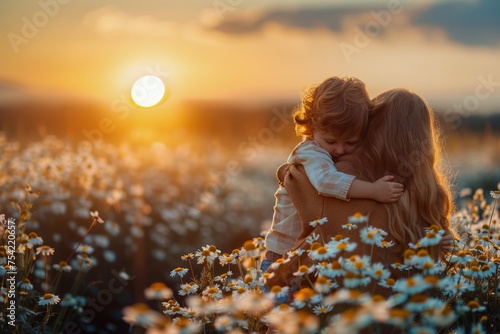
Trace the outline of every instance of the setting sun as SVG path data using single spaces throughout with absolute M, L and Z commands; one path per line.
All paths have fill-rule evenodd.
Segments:
M 131 91 L 131 95 L 132 99 L 138 106 L 145 107 L 151 107 L 157 105 L 164 98 L 165 92 L 165 86 L 163 82 L 160 78 L 156 76 L 144 76 L 135 81 L 132 87 Z

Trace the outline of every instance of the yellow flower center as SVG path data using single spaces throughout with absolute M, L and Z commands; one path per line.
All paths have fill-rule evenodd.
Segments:
M 45 300 L 49 300 L 55 297 L 53 296 L 55 295 L 48 293 L 44 295 L 43 299 Z

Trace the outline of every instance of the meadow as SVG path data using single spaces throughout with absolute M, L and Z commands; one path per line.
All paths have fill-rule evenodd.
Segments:
M 435 244 L 427 242 L 426 247 L 416 248 L 402 269 L 409 273 L 405 282 L 387 282 L 385 268 L 366 259 L 365 271 L 356 272 L 360 280 L 377 280 L 398 292 L 397 297 L 387 300 L 356 292 L 364 283 L 352 283 L 352 289 L 333 292 L 336 280 L 345 279 L 348 254 L 337 254 L 327 261 L 341 263 L 344 269 L 333 276 L 320 272 L 324 279 L 300 290 L 288 304 L 273 308 L 273 303 L 284 291 L 261 292 L 265 277 L 258 271 L 262 250 L 262 236 L 271 220 L 276 186 L 275 170 L 286 158 L 296 142 L 291 125 L 283 120 L 284 111 L 276 110 L 259 119 L 250 114 L 238 125 L 222 114 L 191 125 L 197 134 L 176 133 L 153 140 L 127 141 L 117 137 L 96 142 L 76 141 L 59 134 L 24 140 L 9 133 L 0 136 L 0 212 L 2 220 L 2 313 L 15 319 L 13 327 L 7 316 L 0 325 L 2 332 L 31 333 L 122 333 L 130 331 L 135 333 L 262 332 L 266 324 L 290 326 L 279 330 L 284 333 L 341 332 L 352 333 L 367 326 L 383 327 L 388 325 L 418 333 L 441 331 L 492 333 L 498 331 L 499 243 L 497 192 L 500 180 L 500 141 L 496 128 L 482 124 L 479 129 L 462 125 L 458 130 L 445 123 L 445 146 L 457 207 L 454 223 L 463 235 L 453 255 L 439 263 L 431 263 L 424 251 Z M 403 284 L 415 284 L 422 288 L 403 294 Z M 320 262 L 313 268 L 301 268 L 310 274 L 321 269 Z M 335 247 L 335 243 L 325 240 L 324 247 Z M 368 270 L 379 268 L 380 275 Z M 450 291 L 449 285 L 461 287 Z

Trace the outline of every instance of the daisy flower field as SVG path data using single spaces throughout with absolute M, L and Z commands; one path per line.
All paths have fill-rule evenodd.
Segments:
M 48 136 L 41 141 L 23 144 L 0 137 L 1 243 L 0 247 L 1 313 L 0 332 L 8 333 L 265 333 L 269 328 L 280 333 L 472 333 L 497 333 L 500 320 L 500 269 L 499 190 L 461 190 L 452 224 L 460 237 L 445 257 L 436 261 L 432 255 L 444 234 L 436 227 L 428 228 L 424 238 L 406 248 L 404 263 L 382 263 L 374 261 L 370 255 L 353 255 L 359 246 L 348 237 L 358 232 L 361 240 L 377 253 L 395 245 L 386 239 L 387 232 L 370 226 L 370 217 L 355 214 L 342 224 L 345 233 L 329 240 L 318 234 L 308 237 L 308 249 L 291 251 L 271 266 L 276 271 L 297 256 L 308 256 L 311 264 L 300 263 L 293 271 L 294 284 L 290 286 L 266 286 L 273 274 L 259 270 L 264 254 L 264 232 L 271 213 L 276 182 L 272 171 L 282 162 L 278 159 L 258 158 L 231 175 L 219 149 L 210 151 L 186 145 L 172 147 L 159 143 L 143 146 L 104 144 L 77 148 L 55 137 Z M 330 223 L 323 217 L 318 217 L 309 225 L 318 226 Z M 399 279 L 393 276 L 394 271 L 401 273 Z

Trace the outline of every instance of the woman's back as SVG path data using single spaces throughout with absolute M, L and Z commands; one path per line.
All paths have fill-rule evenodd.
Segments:
M 302 224 L 302 230 L 293 249 L 310 250 L 311 244 L 306 240 L 313 235 L 317 235 L 326 242 L 335 239 L 339 240 L 349 238 L 345 244 L 339 243 L 338 247 L 349 247 L 352 243 L 356 243 L 356 248 L 351 251 L 340 251 L 337 256 L 347 258 L 357 254 L 360 258 L 364 255 L 369 255 L 372 263 L 402 263 L 405 246 L 397 242 L 389 236 L 384 237 L 385 245 L 393 245 L 384 249 L 376 245 L 371 245 L 362 240 L 360 233 L 363 228 L 368 226 L 387 232 L 388 228 L 387 221 L 387 211 L 384 204 L 369 199 L 352 199 L 347 202 L 331 197 L 325 197 L 318 194 L 308 179 L 302 166 L 289 164 L 281 166 L 278 172 L 278 176 L 286 188 L 303 222 L 310 222 L 323 218 L 328 220 L 325 224 L 314 227 L 307 223 Z M 269 285 L 289 286 L 294 284 L 294 278 L 293 273 L 298 270 L 299 264 L 310 266 L 315 262 L 305 253 L 300 256 L 293 257 L 286 264 L 274 271 L 274 277 L 268 281 Z M 355 223 L 356 229 L 349 229 L 349 219 L 360 215 L 368 217 L 368 223 Z M 337 168 L 343 172 L 358 175 L 350 162 L 338 163 Z M 388 290 L 371 283 L 366 289 L 381 294 L 387 294 Z M 402 273 L 398 270 L 392 270 L 392 278 L 398 278 Z

